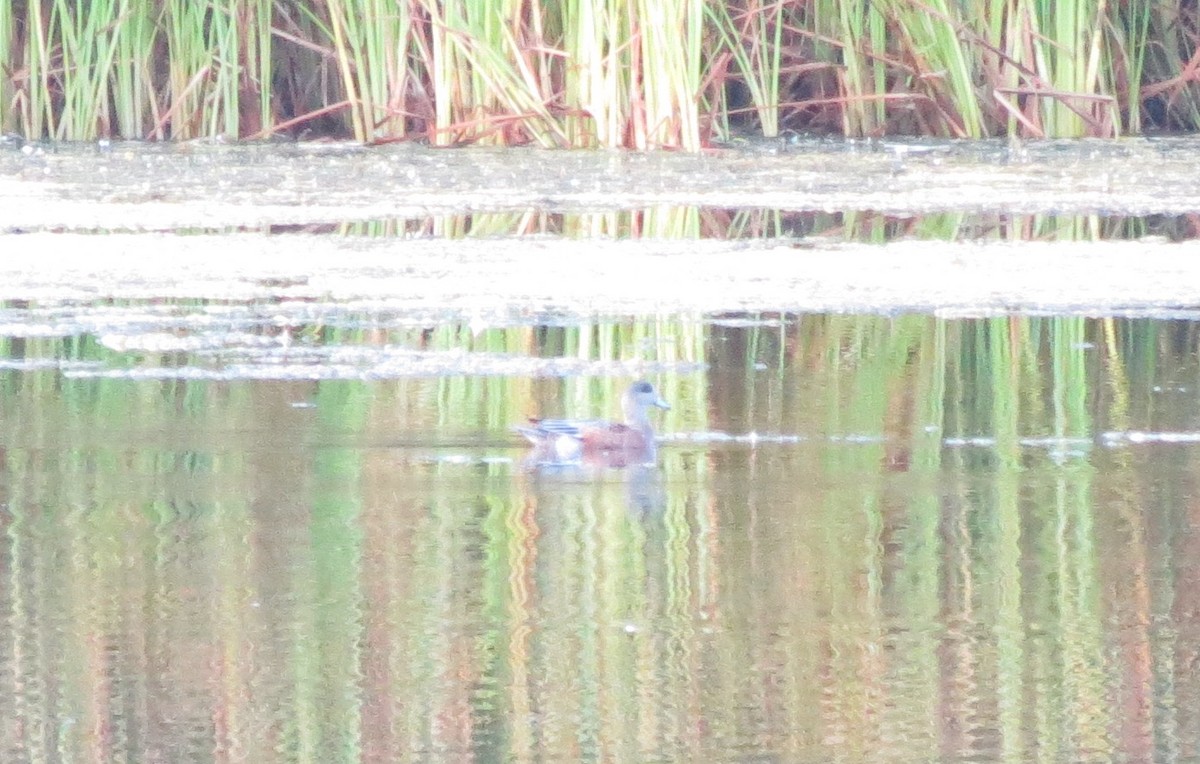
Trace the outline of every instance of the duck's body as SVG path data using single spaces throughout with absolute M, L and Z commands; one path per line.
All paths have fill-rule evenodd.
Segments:
M 572 420 L 531 419 L 529 426 L 516 429 L 534 445 L 532 460 L 541 463 L 570 463 L 603 461 L 611 466 L 624 466 L 653 460 L 656 449 L 655 434 L 648 415 L 649 407 L 671 408 L 648 381 L 633 383 L 623 397 L 624 423 L 595 420 L 586 421 Z

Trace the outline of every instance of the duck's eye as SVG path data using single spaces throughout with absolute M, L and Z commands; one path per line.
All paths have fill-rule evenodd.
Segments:
M 650 383 L 644 381 L 636 383 L 633 387 L 634 392 L 641 394 L 653 393 L 653 389 Z

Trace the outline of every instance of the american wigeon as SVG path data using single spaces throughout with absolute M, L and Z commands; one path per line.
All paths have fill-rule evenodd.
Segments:
M 531 459 L 538 462 L 563 464 L 585 461 L 601 461 L 616 467 L 653 460 L 656 446 L 654 431 L 648 416 L 650 406 L 669 410 L 669 405 L 648 381 L 639 381 L 632 384 L 623 396 L 622 403 L 624 422 L 530 419 L 530 426 L 515 428 L 535 446 Z

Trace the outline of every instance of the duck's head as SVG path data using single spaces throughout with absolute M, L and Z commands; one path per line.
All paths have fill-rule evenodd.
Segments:
M 623 409 L 627 423 L 641 423 L 647 420 L 648 410 L 651 406 L 667 410 L 672 407 L 661 397 L 652 384 L 647 381 L 639 381 L 632 384 L 623 398 Z

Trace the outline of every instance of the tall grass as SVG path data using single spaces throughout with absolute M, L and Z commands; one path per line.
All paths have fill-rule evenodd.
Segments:
M 168 82 L 163 84 L 170 96 L 157 123 L 148 127 L 156 135 L 169 126 L 169 135 L 177 140 L 204 137 L 235 137 L 256 132 L 273 121 L 270 105 L 270 1 L 266 0 L 226 0 L 222 3 L 197 3 L 186 0 L 169 0 L 164 6 L 161 22 L 168 55 Z
M 699 149 L 737 129 L 772 136 L 787 128 L 868 137 L 899 133 L 947 136 L 1113 136 L 1151 128 L 1200 128 L 1200 88 L 1193 77 L 1200 9 L 1145 0 L 1122 2 L 1010 0 L 561 0 L 542 3 L 482 0 L 102 0 L 87 4 L 45 0 L 0 5 L 0 126 L 30 138 L 85 139 L 106 135 L 130 138 L 265 137 L 277 132 L 329 134 L 369 141 L 423 139 L 440 146 L 466 143 Z
M 0 65 L 11 66 L 17 59 L 17 54 L 14 47 L 16 37 L 14 11 L 13 3 L 0 3 Z M 15 104 L 14 98 L 13 77 L 0 69 L 0 104 Z M 0 132 L 8 133 L 15 129 L 17 123 L 16 114 L 13 108 L 0 108 Z

